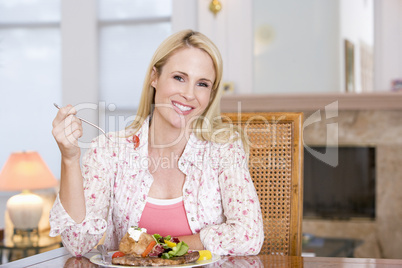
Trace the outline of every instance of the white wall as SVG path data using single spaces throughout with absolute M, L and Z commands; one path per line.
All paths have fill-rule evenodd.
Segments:
M 340 0 L 340 39 L 339 39 L 341 51 L 340 57 L 341 61 L 340 67 L 341 81 L 341 85 L 344 85 L 345 81 L 344 66 L 345 62 L 344 53 L 344 40 L 346 39 L 353 43 L 354 47 L 355 63 L 355 92 L 362 92 L 361 69 L 361 53 L 360 47 L 365 44 L 373 48 L 374 44 L 374 0 Z
M 235 93 L 304 93 L 345 92 L 344 39 L 349 38 L 355 45 L 355 92 L 362 92 L 362 86 L 360 65 L 361 57 L 359 48 L 362 41 L 368 45 L 373 45 L 374 61 L 373 86 L 372 91 L 390 91 L 392 79 L 402 79 L 402 8 L 402 0 L 344 0 L 334 1 L 306 0 L 302 1 L 292 0 L 277 1 L 269 0 L 242 1 L 238 0 L 226 1 L 222 0 L 222 11 L 216 16 L 211 15 L 207 8 L 209 0 L 192 0 L 198 2 L 198 29 L 212 38 L 222 50 L 225 66 L 224 81 L 235 81 Z
M 197 7 L 198 5 L 197 0 L 173 0 L 172 15 L 172 32 L 175 32 L 186 29 L 190 29 L 197 30 L 198 28 L 198 20 Z
M 254 54 L 254 93 L 289 93 L 312 92 L 339 92 L 341 88 L 340 79 L 340 69 L 338 35 L 339 37 L 339 1 L 303 0 L 305 1 L 293 0 L 278 1 L 272 0 L 254 0 L 254 7 Z
M 374 71 L 375 75 L 374 80 L 375 91 L 389 91 L 391 88 L 391 81 L 394 79 L 402 79 L 402 4 L 402 0 L 387 0 L 385 1 L 375 1 L 375 18 L 376 22 L 375 27 L 375 66 Z
M 378 1 L 370 0 L 348 0 L 334 1 L 306 0 L 302 2 L 295 0 L 276 1 L 272 0 L 255 0 L 251 1 L 231 0 L 221 0 L 223 10 L 215 16 L 208 10 L 209 0 L 173 0 L 172 32 L 189 28 L 201 31 L 212 39 L 220 49 L 224 60 L 224 82 L 234 82 L 236 93 L 267 93 L 340 92 L 344 91 L 344 69 L 343 38 L 347 37 L 358 43 L 360 39 L 369 44 L 373 43 L 373 26 L 370 22 L 373 16 L 372 8 L 373 4 L 384 6 L 381 10 L 376 6 L 376 18 L 382 14 L 382 35 L 392 42 L 381 42 L 380 34 L 376 31 L 376 61 L 378 66 L 375 71 L 376 82 L 375 90 L 389 90 L 390 79 L 400 77 L 401 50 L 397 48 L 400 43 L 401 35 L 397 27 L 390 27 L 401 24 L 401 0 Z M 65 80 L 64 87 L 63 100 L 82 92 L 83 86 L 79 84 L 80 80 L 72 81 Z M 92 95 L 82 99 L 96 99 L 96 75 L 93 75 L 86 90 Z M 359 51 L 358 46 L 355 50 L 356 58 L 356 89 L 360 92 L 359 60 Z M 72 63 L 69 67 L 72 73 L 83 75 L 83 68 L 95 69 L 89 65 L 78 67 Z M 92 42 L 84 32 L 82 42 Z M 77 6 L 79 1 L 75 0 L 67 5 Z M 357 7 L 365 7 L 362 12 L 357 13 Z M 378 60 L 378 55 L 383 55 L 382 60 Z M 71 83 L 76 86 L 65 86 Z M 94 4 L 92 0 L 87 5 Z
M 197 8 L 197 30 L 208 36 L 217 46 L 222 54 L 223 62 L 223 82 L 231 82 L 234 86 L 234 92 L 240 94 L 253 93 L 253 60 L 252 56 L 253 52 L 253 48 L 252 41 L 253 37 L 252 30 L 252 16 L 253 12 L 252 5 L 253 1 L 233 0 L 219 0 L 222 4 L 222 9 L 218 14 L 214 15 L 209 9 L 210 0 L 197 0 L 198 3 Z

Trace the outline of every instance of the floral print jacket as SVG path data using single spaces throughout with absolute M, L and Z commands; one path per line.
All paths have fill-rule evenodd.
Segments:
M 183 200 L 190 228 L 194 234 L 198 233 L 205 248 L 217 254 L 224 255 L 255 255 L 259 253 L 264 239 L 262 218 L 259 201 L 247 165 L 247 158 L 240 139 L 232 143 L 222 144 L 199 140 L 192 134 L 178 163 L 180 170 L 187 176 L 183 188 Z M 75 256 L 80 256 L 90 251 L 100 240 L 105 232 L 105 244 L 109 250 L 116 250 L 120 241 L 130 226 L 137 226 L 146 203 L 147 195 L 153 181 L 153 178 L 148 169 L 148 137 L 149 117 L 136 134 L 140 141 L 138 146 L 134 146 L 133 136 L 125 131 L 110 133 L 112 142 L 101 136 L 93 140 L 83 159 L 82 171 L 86 203 L 86 217 L 81 223 L 76 223 L 63 208 L 58 195 L 50 214 L 51 236 L 61 235 L 64 246 Z

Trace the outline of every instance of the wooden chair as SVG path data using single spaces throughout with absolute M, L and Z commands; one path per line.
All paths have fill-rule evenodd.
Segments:
M 235 124 L 240 124 L 250 145 L 249 164 L 250 173 L 259 196 L 264 223 L 265 240 L 260 254 L 274 254 L 294 256 L 301 256 L 302 246 L 302 222 L 303 192 L 303 171 L 302 113 L 275 113 L 222 113 L 223 120 Z

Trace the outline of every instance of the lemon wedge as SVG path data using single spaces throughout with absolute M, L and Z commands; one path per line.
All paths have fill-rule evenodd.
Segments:
M 200 250 L 198 251 L 200 255 L 200 256 L 198 260 L 208 260 L 212 258 L 212 255 L 210 251 L 208 250 Z

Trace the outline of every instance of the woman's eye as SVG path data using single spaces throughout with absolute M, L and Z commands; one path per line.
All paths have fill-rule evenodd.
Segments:
M 184 81 L 184 79 L 182 77 L 178 76 L 174 76 L 174 80 L 175 79 L 179 81 Z
M 208 89 L 209 85 L 206 83 L 200 82 L 202 83 L 197 84 L 202 87 L 207 87 Z

